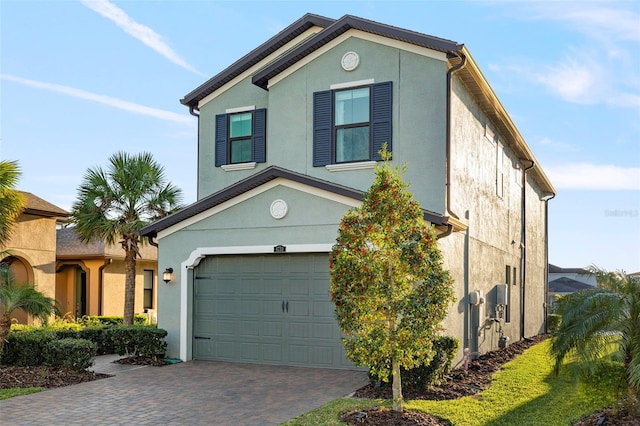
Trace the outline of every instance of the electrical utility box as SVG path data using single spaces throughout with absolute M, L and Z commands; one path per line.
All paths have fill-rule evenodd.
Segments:
M 496 304 L 499 305 L 507 305 L 508 303 L 508 293 L 509 289 L 507 284 L 497 284 L 496 287 Z

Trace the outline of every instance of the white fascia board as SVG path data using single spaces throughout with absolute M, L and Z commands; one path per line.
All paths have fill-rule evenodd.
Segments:
M 346 32 L 302 59 L 270 80 L 267 87 L 269 88 L 304 66 L 351 37 L 358 38 L 387 46 L 396 48 L 444 62 L 448 61 L 445 53 L 418 46 L 408 43 L 355 29 L 351 29 Z
M 232 199 L 211 208 L 205 211 L 184 220 L 164 230 L 158 232 L 157 236 L 159 240 L 218 213 L 234 206 L 278 186 L 283 186 L 346 205 L 350 207 L 356 207 L 360 205 L 361 201 L 325 190 L 313 187 L 283 178 L 277 178 L 251 190 L 237 196 Z
M 318 26 L 314 26 L 303 33 L 249 69 L 207 96 L 198 102 L 198 108 L 202 108 L 201 107 L 217 97 L 248 77 L 252 76 L 255 72 L 271 62 L 288 50 L 297 45 L 309 37 L 310 35 L 318 33 L 324 29 Z

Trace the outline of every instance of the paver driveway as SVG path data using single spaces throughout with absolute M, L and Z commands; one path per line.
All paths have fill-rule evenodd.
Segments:
M 192 361 L 161 367 L 122 367 L 96 368 L 96 371 L 114 373 L 115 377 L 50 390 L 0 401 L 0 423 L 10 425 L 233 425 L 273 425 L 290 419 L 336 398 L 346 396 L 367 382 L 366 373 L 359 371 L 350 371 L 199 361 Z

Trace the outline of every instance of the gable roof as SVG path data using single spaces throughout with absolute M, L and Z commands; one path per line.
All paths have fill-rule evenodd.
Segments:
M 581 282 L 567 277 L 563 277 L 549 282 L 549 291 L 557 293 L 570 293 L 586 289 L 594 289 L 595 287 L 591 285 Z
M 179 101 L 184 105 L 194 108 L 198 106 L 198 102 L 233 79 L 261 61 L 309 29 L 316 26 L 324 28 L 332 24 L 334 20 L 313 14 L 307 14 L 302 17 L 256 48 L 210 79 L 186 95 Z
M 63 209 L 48 202 L 41 198 L 36 196 L 29 192 L 19 191 L 25 197 L 25 207 L 22 213 L 45 217 L 51 217 L 66 218 L 70 216 L 70 213 Z
M 159 232 L 196 215 L 212 208 L 275 179 L 282 178 L 327 191 L 357 200 L 363 200 L 364 192 L 330 182 L 308 176 L 275 166 L 271 166 L 232 185 L 191 204 L 183 209 L 142 228 L 140 232 L 141 236 L 155 237 Z M 435 225 L 447 225 L 448 218 L 423 209 L 424 219 Z
M 301 44 L 254 75 L 251 82 L 256 85 L 266 90 L 269 79 L 280 73 L 308 55 L 336 38 L 350 29 L 355 29 L 423 47 L 445 53 L 460 50 L 463 46 L 455 42 L 404 29 L 368 20 L 350 15 L 345 15 L 312 38 Z

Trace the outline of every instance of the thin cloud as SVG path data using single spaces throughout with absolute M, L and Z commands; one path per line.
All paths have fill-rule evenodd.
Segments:
M 561 141 L 554 140 L 545 137 L 540 140 L 538 144 L 545 146 L 545 148 L 549 148 L 557 152 L 570 153 L 575 153 L 580 151 L 579 147 L 573 144 Z
M 188 125 L 194 125 L 193 120 L 189 117 L 175 113 L 138 104 L 103 95 L 101 95 L 66 86 L 31 80 L 6 74 L 0 74 L 0 79 L 17 83 L 32 87 L 59 93 L 76 98 L 92 101 L 123 110 L 164 120 L 167 120 Z
M 556 188 L 563 189 L 586 190 L 640 190 L 640 168 L 636 167 L 628 167 L 628 168 L 612 165 L 604 165 L 584 163 L 574 163 L 545 167 L 545 171 Z
M 179 66 L 198 75 L 205 76 L 205 74 L 199 71 L 185 61 L 165 42 L 164 38 L 148 26 L 138 23 L 125 13 L 126 12 L 107 0 L 81 0 L 81 4 L 110 20 L 127 33 L 169 60 Z
M 536 3 L 532 6 L 536 12 L 528 16 L 532 18 L 548 19 L 565 22 L 586 35 L 595 38 L 607 38 L 622 41 L 640 42 L 640 15 L 630 8 L 625 9 L 608 7 L 595 4 L 583 3 L 578 7 L 573 3 L 551 2 L 553 3 Z M 626 4 L 633 5 L 632 1 Z M 618 6 L 626 3 L 617 3 Z

